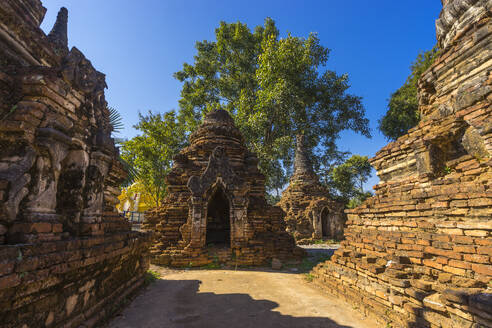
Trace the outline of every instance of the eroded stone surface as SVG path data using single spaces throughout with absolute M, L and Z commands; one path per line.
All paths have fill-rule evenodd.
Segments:
M 287 231 L 293 235 L 298 244 L 308 244 L 315 239 L 327 238 L 334 239 L 340 239 L 343 234 L 343 226 L 345 221 L 344 206 L 342 203 L 332 200 L 327 189 L 320 182 L 313 170 L 311 162 L 309 158 L 309 154 L 304 143 L 304 138 L 301 134 L 296 137 L 296 150 L 293 175 L 287 188 L 282 194 L 282 198 L 278 204 L 286 213 L 285 219 L 287 226 Z
M 0 305 L 0 321 L 2 327 L 19 327 L 56 326 L 75 327 L 84 322 L 90 327 L 105 315 L 105 309 L 141 284 L 148 265 L 148 251 L 149 235 L 131 232 L 129 223 L 115 212 L 120 183 L 127 175 L 118 159 L 118 152 L 110 136 L 111 128 L 104 92 L 106 86 L 104 74 L 98 72 L 78 49 L 67 47 L 67 32 L 68 12 L 64 7 L 60 10 L 55 26 L 48 36 L 39 28 L 46 11 L 39 0 L 0 0 L 0 121 Z
M 492 163 L 490 157 L 492 149 L 492 46 L 491 1 L 469 0 L 445 1 L 437 28 L 439 42 L 443 48 L 439 57 L 419 82 L 419 98 L 422 121 L 406 135 L 383 148 L 370 160 L 382 182 L 375 187 L 376 195 L 354 210 L 346 211 L 348 216 L 344 241 L 331 260 L 314 268 L 315 282 L 330 292 L 349 300 L 368 313 L 372 313 L 382 322 L 391 322 L 393 327 L 492 327 L 492 309 L 489 305 L 492 274 Z

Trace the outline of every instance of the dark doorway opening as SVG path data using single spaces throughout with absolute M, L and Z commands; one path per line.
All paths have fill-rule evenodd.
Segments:
M 207 208 L 207 219 L 206 240 L 206 244 L 229 246 L 230 244 L 230 208 L 228 199 L 224 192 L 221 188 L 217 188 L 210 199 Z
M 329 220 L 329 213 L 327 209 L 328 208 L 324 208 L 321 213 L 321 218 L 322 232 L 322 236 L 325 237 L 331 237 L 331 232 Z

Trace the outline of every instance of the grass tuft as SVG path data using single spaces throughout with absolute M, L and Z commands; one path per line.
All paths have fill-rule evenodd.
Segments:
M 315 277 L 310 273 L 305 273 L 304 275 L 304 279 L 309 282 L 312 282 L 313 281 Z
M 159 273 L 152 270 L 148 270 L 145 276 L 145 284 L 148 285 L 160 279 L 160 275 Z
M 312 244 L 320 245 L 321 244 L 333 244 L 338 243 L 335 240 L 331 239 L 315 239 L 317 240 L 313 240 Z

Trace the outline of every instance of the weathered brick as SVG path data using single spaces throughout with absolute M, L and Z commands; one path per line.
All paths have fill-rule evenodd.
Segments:
M 451 236 L 447 234 L 436 234 L 432 236 L 432 239 L 437 241 L 444 242 L 450 242 L 451 240 Z M 458 236 L 453 236 L 453 238 L 460 237 Z
M 476 253 L 476 247 L 472 245 L 456 245 L 454 246 L 453 247 L 453 251 L 461 253 Z
M 403 307 L 405 310 L 406 311 L 415 315 L 420 315 L 421 311 L 422 311 L 422 307 L 414 304 L 412 303 L 408 303 L 408 302 L 404 304 Z
M 469 206 L 492 206 L 492 199 L 486 198 L 477 198 L 475 199 L 470 199 L 468 202 Z
M 440 264 L 446 264 L 450 261 L 449 260 L 447 257 L 443 257 L 439 256 L 435 258 L 435 261 Z
M 473 237 L 469 236 L 465 236 L 453 235 L 452 238 L 453 242 L 461 244 L 473 244 L 474 242 L 474 241 Z
M 63 225 L 61 224 L 53 224 L 52 226 L 52 230 L 54 233 L 58 233 L 63 232 Z
M 464 233 L 467 236 L 482 237 L 486 237 L 488 234 L 488 232 L 484 230 L 465 230 Z
M 12 273 L 14 269 L 14 262 L 12 261 L 2 261 L 4 262 L 0 262 L 0 276 L 3 276 Z
M 462 235 L 464 234 L 464 230 L 463 229 L 455 228 L 453 229 L 442 229 L 442 231 L 450 235 Z M 470 230 L 465 230 L 468 231 Z
M 479 263 L 486 264 L 490 262 L 490 257 L 485 255 L 471 254 L 465 254 L 464 256 L 464 260 L 470 262 L 474 262 Z
M 478 264 L 473 263 L 472 266 L 472 270 L 476 273 L 485 275 L 490 276 L 492 276 L 492 265 Z
M 489 220 L 485 221 L 469 221 L 459 222 L 457 225 L 458 228 L 473 230 L 492 230 L 492 222 Z
M 453 267 L 467 269 L 471 269 L 471 263 L 462 261 L 454 260 L 450 260 L 448 264 Z
M 479 239 L 474 239 L 474 243 L 478 245 L 485 246 L 492 246 L 492 238 L 477 238 Z
M 446 250 L 440 249 L 433 247 L 425 247 L 424 252 L 427 253 L 435 255 L 437 255 L 450 258 L 453 259 L 458 259 L 458 260 L 462 258 L 462 255 L 450 250 Z
M 423 262 L 424 265 L 427 266 L 440 270 L 442 270 L 443 266 L 435 261 L 430 259 L 424 259 Z
M 14 287 L 20 284 L 21 280 L 19 276 L 20 275 L 13 273 L 15 274 L 12 274 L 0 277 L 0 290 Z
M 464 269 L 454 267 L 450 266 L 443 266 L 443 270 L 450 273 L 462 276 L 465 276 L 466 274 L 466 270 Z
M 481 246 L 477 248 L 477 252 L 478 254 L 492 256 L 492 247 L 488 246 Z
M 469 289 L 470 288 L 482 288 L 485 284 L 478 279 L 476 279 L 476 274 L 474 279 L 473 279 L 465 277 L 455 276 L 451 276 L 451 279 L 447 282 L 451 284 L 456 287 Z
M 442 283 L 447 283 L 451 281 L 452 277 L 453 276 L 449 273 L 441 272 L 438 275 L 438 281 Z M 442 265 L 441 268 L 442 270 Z
M 418 245 L 429 246 L 431 245 L 431 241 L 429 240 L 419 239 L 418 238 L 416 242 Z

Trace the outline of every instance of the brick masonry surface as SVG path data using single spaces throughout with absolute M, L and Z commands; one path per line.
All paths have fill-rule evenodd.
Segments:
M 65 7 L 61 9 L 51 32 L 47 35 L 39 28 L 46 10 L 39 0 L 0 0 L 0 327 L 91 327 L 107 316 L 131 293 L 142 284 L 149 265 L 149 248 L 151 234 L 132 232 L 129 223 L 115 212 L 120 183 L 125 179 L 127 173 L 118 159 L 119 155 L 112 139 L 109 112 L 104 94 L 106 86 L 104 74 L 98 72 L 77 48 L 68 49 L 67 25 L 68 13 Z
M 375 188 L 376 194 L 357 209 L 346 211 L 348 217 L 345 229 L 345 240 L 330 261 L 321 264 L 314 268 L 315 282 L 329 292 L 346 299 L 365 312 L 394 327 L 492 327 L 492 161 L 490 157 L 492 150 L 492 1 L 468 0 L 444 1 L 443 10 L 436 24 L 440 54 L 430 69 L 426 71 L 419 82 L 420 124 L 405 135 L 381 149 L 371 161 L 381 181 Z

